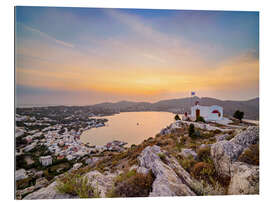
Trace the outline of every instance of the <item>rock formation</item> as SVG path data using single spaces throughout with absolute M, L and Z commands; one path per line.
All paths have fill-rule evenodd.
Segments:
M 196 195 L 195 192 L 185 183 L 191 183 L 193 181 L 188 173 L 175 161 L 170 160 L 165 154 L 164 156 L 165 161 L 160 158 L 164 153 L 158 146 L 154 145 L 155 146 L 149 146 L 144 149 L 138 158 L 139 163 L 140 167 L 145 168 L 144 171 L 148 170 L 152 171 L 155 177 L 152 187 L 152 191 L 149 196 L 171 196 Z M 177 173 L 173 170 L 177 170 Z M 167 164 L 163 162 L 167 162 Z
M 259 139 L 259 127 L 255 126 L 251 126 L 253 127 L 249 127 L 238 134 L 232 139 L 229 141 L 223 141 L 215 143 L 211 147 L 211 155 L 213 159 L 217 172 L 222 176 L 232 178 L 229 187 L 228 194 L 258 194 L 259 188 L 258 186 L 259 182 L 259 167 L 246 164 L 247 163 L 237 162 L 238 158 L 242 153 L 246 149 L 252 144 L 258 143 Z

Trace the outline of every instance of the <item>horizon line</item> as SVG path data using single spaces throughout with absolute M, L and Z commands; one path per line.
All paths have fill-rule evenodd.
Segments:
M 15 108 L 21 108 L 46 107 L 67 106 L 65 107 L 79 107 L 92 106 L 100 104 L 109 103 L 116 104 L 114 103 L 126 102 L 143 103 L 147 103 L 152 104 L 157 103 L 161 101 L 174 100 L 179 99 L 183 99 L 194 98 L 196 97 L 200 99 L 205 98 L 209 98 L 218 100 L 223 101 L 247 101 L 259 98 L 259 96 L 250 98 L 251 99 L 239 100 L 234 100 L 228 99 L 230 100 L 224 99 L 220 99 L 212 97 L 208 97 L 206 96 L 204 97 L 194 96 L 192 97 L 186 97 L 176 98 L 168 99 L 164 99 L 154 102 L 138 101 L 124 100 L 120 100 L 115 102 L 107 101 L 91 104 L 78 105 L 70 104 L 21 104 L 17 106 L 15 104 Z M 15 102 L 16 104 L 16 101 Z

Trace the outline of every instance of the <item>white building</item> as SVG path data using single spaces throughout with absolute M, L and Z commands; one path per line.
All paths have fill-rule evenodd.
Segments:
M 207 121 L 215 121 L 222 120 L 223 118 L 223 109 L 222 107 L 217 105 L 207 106 L 201 106 L 200 107 L 199 102 L 196 102 L 194 106 L 191 107 L 191 115 L 192 119 L 196 119 L 200 116 L 204 118 L 206 122 Z
M 52 158 L 49 154 L 48 156 L 41 156 L 39 159 L 39 160 L 42 165 L 43 166 L 47 166 L 52 164 Z

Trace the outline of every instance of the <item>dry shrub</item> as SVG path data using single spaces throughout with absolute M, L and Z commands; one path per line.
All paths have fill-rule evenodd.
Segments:
M 229 136 L 225 138 L 228 142 L 229 141 L 233 138 L 234 138 L 235 135 L 233 134 L 229 134 Z
M 112 196 L 123 197 L 144 197 L 148 196 L 152 189 L 152 184 L 154 180 L 154 177 L 152 173 L 144 174 L 133 172 L 129 172 L 116 179 L 114 189 L 114 195 L 110 195 Z
M 30 177 L 16 181 L 16 188 L 19 189 L 23 189 L 27 187 L 33 186 L 35 183 L 35 179 L 31 178 L 33 177 Z
M 210 147 L 208 146 L 206 147 L 204 147 L 197 150 L 197 158 L 198 160 L 204 162 L 208 162 L 206 163 L 210 162 L 210 158 L 211 160 L 210 155 L 211 157 L 210 151 Z
M 215 133 L 216 135 L 221 133 L 222 131 L 218 129 L 217 129 L 213 131 L 214 135 Z
M 259 165 L 259 144 L 255 144 L 253 145 L 252 145 L 248 148 L 239 156 L 238 161 L 248 163 L 246 164 Z
M 75 196 L 79 196 L 80 198 L 99 197 L 100 197 L 100 195 L 98 191 L 94 190 L 94 188 L 89 183 L 88 178 L 75 173 L 70 173 L 57 180 L 56 190 L 60 192 L 60 193 L 64 193 L 69 194 Z
M 214 166 L 208 163 L 202 162 L 197 162 L 193 167 L 191 172 L 192 176 L 199 180 L 202 180 L 212 184 L 215 184 L 215 181 L 213 177 L 216 173 Z
M 193 166 L 197 163 L 194 159 L 192 155 L 190 155 L 190 156 L 186 158 L 182 158 L 179 160 L 179 164 L 187 171 L 190 173 L 192 168 L 193 168 Z

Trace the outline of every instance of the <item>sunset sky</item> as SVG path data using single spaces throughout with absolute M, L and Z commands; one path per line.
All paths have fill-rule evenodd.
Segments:
M 84 105 L 105 102 L 112 102 L 124 100 L 155 102 L 164 99 L 188 97 L 191 91 L 195 91 L 198 97 L 213 97 L 226 100 L 242 100 L 251 99 L 259 96 L 259 12 L 192 11 L 174 10 L 105 9 L 83 8 L 23 7 L 16 7 L 15 38 L 16 98 L 18 105 L 34 104 L 39 105 Z

